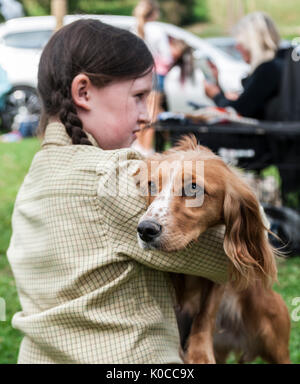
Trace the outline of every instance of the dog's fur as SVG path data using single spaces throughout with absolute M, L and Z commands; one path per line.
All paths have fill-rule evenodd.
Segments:
M 230 261 L 230 270 L 231 282 L 221 286 L 200 277 L 172 274 L 172 278 L 176 292 L 178 308 L 177 314 L 182 344 L 182 356 L 186 363 L 206 363 L 225 362 L 229 352 L 234 351 L 241 362 L 249 362 L 258 356 L 271 363 L 290 363 L 288 346 L 290 329 L 290 320 L 286 306 L 280 295 L 272 290 L 271 285 L 276 279 L 277 273 L 274 252 L 268 241 L 267 233 L 258 202 L 254 194 L 238 172 L 227 165 L 207 148 L 198 145 L 195 137 L 186 136 L 177 146 L 162 154 L 157 154 L 147 160 L 148 171 L 146 175 L 139 174 L 138 185 L 142 188 L 148 188 L 147 202 L 149 207 L 139 222 L 139 242 L 141 247 L 171 251 L 183 249 L 209 228 L 218 225 L 225 225 L 224 249 Z M 205 176 L 198 191 L 203 187 L 204 200 L 202 205 L 197 207 L 187 207 L 185 202 L 193 197 L 176 195 L 169 193 L 178 185 L 184 185 L 183 167 L 176 168 L 166 177 L 162 174 L 166 165 L 175 161 L 182 163 L 189 160 L 193 164 L 192 177 L 194 189 L 197 175 L 196 161 L 203 161 Z M 159 235 L 152 236 L 150 228 L 150 239 L 144 237 L 142 225 L 147 221 L 161 228 Z M 147 187 L 156 188 L 156 194 Z M 193 323 L 189 329 L 189 320 Z M 155 187 L 152 180 L 156 181 Z

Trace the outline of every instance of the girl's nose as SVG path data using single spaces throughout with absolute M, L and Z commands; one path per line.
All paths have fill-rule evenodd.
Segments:
M 149 124 L 151 121 L 148 110 L 147 109 L 146 107 L 145 110 L 142 111 L 139 116 L 139 121 L 137 122 L 144 124 Z

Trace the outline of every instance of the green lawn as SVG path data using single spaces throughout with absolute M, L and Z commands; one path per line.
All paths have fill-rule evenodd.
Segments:
M 29 139 L 16 143 L 0 143 L 0 297 L 4 298 L 6 302 L 6 322 L 0 322 L 0 363 L 15 363 L 17 358 L 17 353 L 21 338 L 21 334 L 11 327 L 11 319 L 13 314 L 21 308 L 18 299 L 14 280 L 6 258 L 6 251 L 8 246 L 11 233 L 11 217 L 14 201 L 18 190 L 28 169 L 34 154 L 39 149 L 39 142 L 35 139 Z
M 17 143 L 0 143 L 0 248 L 0 297 L 4 298 L 6 302 L 6 321 L 0 323 L 0 364 L 7 363 L 16 363 L 17 359 L 17 353 L 21 338 L 20 333 L 11 328 L 11 319 L 13 314 L 20 309 L 13 277 L 5 255 L 8 246 L 11 233 L 11 215 L 16 194 L 21 183 L 28 169 L 34 153 L 39 149 L 39 142 L 35 139 L 27 139 Z M 291 314 L 297 308 L 291 304 L 294 297 L 300 297 L 299 276 L 300 278 L 300 257 L 281 261 L 279 265 L 279 279 L 280 285 L 275 286 L 276 291 L 282 294 Z M 291 359 L 293 363 L 300 363 L 300 321 L 296 322 L 292 321 L 292 332 L 290 342 Z M 300 309 L 296 312 L 300 315 Z

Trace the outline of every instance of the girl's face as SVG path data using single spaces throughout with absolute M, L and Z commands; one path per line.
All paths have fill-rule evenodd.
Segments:
M 125 80 L 110 84 L 102 88 L 98 88 L 93 85 L 85 75 L 81 74 L 75 77 L 72 84 L 72 95 L 77 108 L 78 115 L 82 122 L 84 130 L 91 134 L 102 149 L 109 150 L 129 147 L 136 138 L 135 132 L 140 131 L 140 124 L 147 123 L 150 121 L 147 109 L 147 98 L 152 88 L 152 72 L 143 77 L 133 80 Z

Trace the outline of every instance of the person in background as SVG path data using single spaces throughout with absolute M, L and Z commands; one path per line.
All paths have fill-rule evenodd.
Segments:
M 279 50 L 280 37 L 276 26 L 272 19 L 266 14 L 261 12 L 254 12 L 244 17 L 235 28 L 234 33 L 237 42 L 236 47 L 240 52 L 245 62 L 250 65 L 250 73 L 248 77 L 242 80 L 243 92 L 235 98 L 228 99 L 219 85 L 217 68 L 211 64 L 213 74 L 216 79 L 216 84 L 205 82 L 205 89 L 207 96 L 211 98 L 218 107 L 233 107 L 241 116 L 264 120 L 268 119 L 270 112 L 270 106 L 279 94 L 283 69 L 283 58 L 282 51 Z
M 159 20 L 160 12 L 159 4 L 154 0 L 141 0 L 135 8 L 133 13 L 137 20 L 136 33 L 143 39 L 150 50 L 154 58 L 156 75 L 155 90 L 149 99 L 150 109 L 154 111 L 154 116 L 163 111 L 162 107 L 164 95 L 164 83 L 166 75 L 174 63 L 174 59 L 168 37 L 162 28 L 158 25 L 150 22 Z M 134 144 L 134 148 L 145 155 L 153 153 L 153 144 L 154 128 L 148 128 L 139 133 L 137 140 Z

